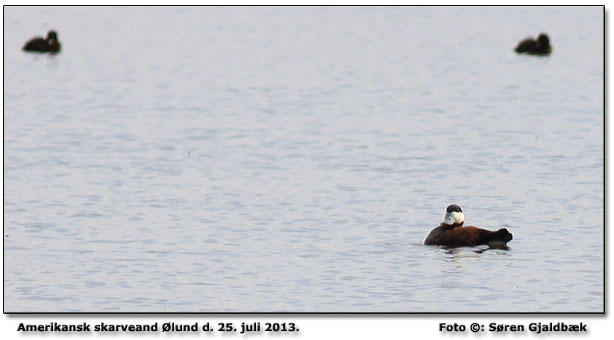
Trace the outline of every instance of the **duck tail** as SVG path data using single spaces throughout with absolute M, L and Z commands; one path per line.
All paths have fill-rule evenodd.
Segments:
M 513 235 L 505 228 L 501 228 L 495 232 L 497 238 L 502 241 L 504 242 L 508 242 L 512 240 L 513 239 Z
M 500 228 L 500 229 L 488 235 L 488 239 L 486 243 L 489 247 L 494 248 L 507 249 L 507 243 L 513 239 L 513 235 L 505 228 Z

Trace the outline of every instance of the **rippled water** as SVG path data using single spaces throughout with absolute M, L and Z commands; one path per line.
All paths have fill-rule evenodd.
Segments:
M 107 312 L 602 312 L 604 307 L 603 7 L 326 7 L 170 8 L 4 7 L 4 303 L 6 312 L 60 311 Z M 515 235 L 509 251 L 474 248 L 444 249 L 420 244 L 429 230 L 438 224 L 448 203 L 458 203 L 465 211 L 466 223 L 487 228 L 506 226 Z M 26 54 L 20 50 L 27 38 L 56 29 L 64 49 L 56 56 Z M 549 57 L 518 56 L 512 51 L 517 41 L 547 31 L 555 52 Z

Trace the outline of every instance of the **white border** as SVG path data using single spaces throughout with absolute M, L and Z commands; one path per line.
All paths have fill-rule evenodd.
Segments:
M 46 316 L 3 315 L 0 319 L 0 333 L 3 339 L 11 339 L 25 336 L 29 339 L 69 338 L 74 339 L 83 337 L 75 334 L 21 334 L 16 331 L 20 323 L 43 324 L 52 322 L 65 323 L 117 323 L 121 324 L 136 323 L 171 322 L 187 324 L 210 322 L 212 326 L 220 322 L 232 322 L 236 325 L 246 322 L 295 322 L 300 328 L 300 333 L 279 335 L 262 333 L 249 335 L 249 338 L 274 337 L 312 339 L 435 339 L 455 337 L 498 338 L 502 336 L 537 336 L 531 332 L 498 334 L 487 332 L 473 334 L 468 330 L 463 333 L 442 333 L 438 331 L 440 322 L 465 324 L 468 329 L 471 323 L 477 322 L 486 326 L 490 323 L 522 324 L 527 326 L 532 322 L 563 322 L 570 324 L 583 322 L 588 325 L 589 333 L 579 336 L 601 339 L 611 338 L 611 317 L 598 315 L 594 316 L 584 315 L 575 316 L 559 315 L 499 315 L 495 316 L 475 315 L 394 315 L 354 316 L 350 315 L 314 316 L 281 315 L 265 316 L 234 316 L 188 315 L 148 316 L 128 315 L 90 316 L 86 315 L 66 316 L 44 315 Z M 128 3 L 138 5 L 153 4 L 157 5 L 178 3 L 183 5 L 198 4 L 216 4 L 239 5 L 252 4 L 289 5 L 296 4 L 319 5 L 323 4 L 356 5 L 428 5 L 454 5 L 453 1 L 386 1 L 382 2 L 358 0 L 354 1 L 264 1 L 251 2 L 247 0 L 205 1 L 184 0 L 180 1 L 129 1 L 113 0 L 103 2 L 107 4 L 123 5 Z M 458 2 L 459 5 L 471 4 L 478 5 L 579 5 L 580 1 L 513 1 L 482 1 Z M 212 334 L 182 335 L 191 338 L 213 339 L 221 337 L 231 339 L 242 339 L 247 337 L 239 334 L 226 334 L 216 332 Z M 31 1 L 3 1 L 2 5 L 49 5 L 55 2 L 35 0 Z M 64 5 L 87 5 L 100 4 L 104 1 L 79 1 L 67 0 L 60 3 Z M 581 4 L 606 5 L 606 22 L 609 17 L 608 11 L 611 1 L 592 1 Z M 149 335 L 138 334 L 138 339 L 145 339 L 165 337 L 170 334 L 157 333 Z M 606 48 L 610 44 L 610 24 L 606 23 Z M 607 211 L 612 212 L 612 200 L 608 189 Z M 607 245 L 612 244 L 612 231 L 608 230 Z M 606 80 L 612 64 L 608 55 Z M 612 119 L 608 118 L 608 131 L 613 131 Z M 555 334 L 549 337 L 567 337 L 571 334 Z M 608 166 L 608 179 L 612 179 L 612 168 Z M 119 337 L 131 337 L 130 333 L 121 333 Z M 605 98 L 611 98 L 611 85 Z M 609 255 L 607 261 L 609 274 L 611 259 Z M 606 288 L 606 292 L 611 292 L 610 284 Z M 611 152 L 608 152 L 607 160 L 611 158 Z M 94 333 L 86 336 L 101 336 Z M 608 144 L 605 149 L 612 150 Z M 174 333 L 176 338 L 182 334 Z M 606 302 L 606 309 L 610 305 Z

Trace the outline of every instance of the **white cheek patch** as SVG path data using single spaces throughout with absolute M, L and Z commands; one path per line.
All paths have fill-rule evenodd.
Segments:
M 453 212 L 449 213 L 447 211 L 444 215 L 444 223 L 450 225 L 457 223 L 461 223 L 459 221 L 459 217 L 457 212 Z M 463 217 L 461 217 L 461 222 L 463 219 Z
M 443 218 L 443 223 L 448 225 L 464 223 L 464 214 L 461 212 L 450 212 L 452 213 L 445 212 Z
M 461 212 L 452 212 L 452 215 L 454 219 L 455 223 L 459 224 L 464 222 L 464 214 Z

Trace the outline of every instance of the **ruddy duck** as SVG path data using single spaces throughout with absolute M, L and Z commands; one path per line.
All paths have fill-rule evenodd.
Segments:
M 41 37 L 36 37 L 32 39 L 25 44 L 23 48 L 24 51 L 46 53 L 44 52 L 56 53 L 60 51 L 61 47 L 57 37 L 57 32 L 52 30 L 48 32 L 46 40 Z
M 447 207 L 443 217 L 443 222 L 437 227 L 432 230 L 426 237 L 424 241 L 424 245 L 439 245 L 451 247 L 471 246 L 482 245 L 484 244 L 494 248 L 506 248 L 506 243 L 512 240 L 512 235 L 506 228 L 502 228 L 496 231 L 491 231 L 471 226 L 462 227 L 464 220 L 464 215 L 460 207 L 456 204 L 452 204 Z

